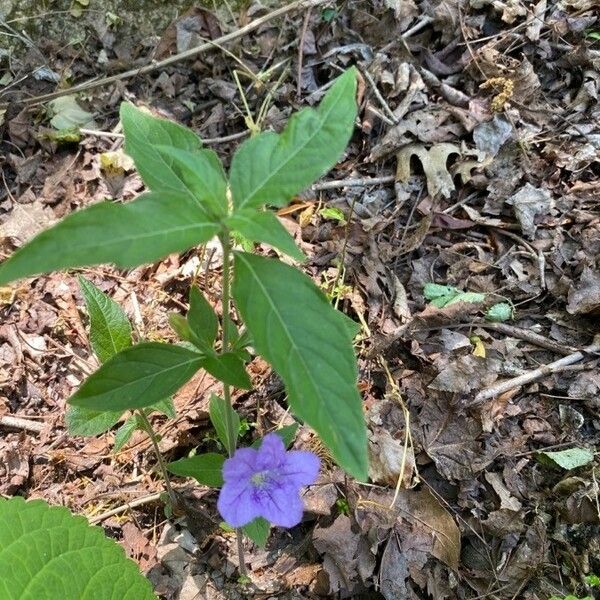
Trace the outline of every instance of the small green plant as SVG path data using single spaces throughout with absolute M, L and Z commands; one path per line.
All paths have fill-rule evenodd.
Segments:
M 600 577 L 594 574 L 585 577 L 584 579 L 585 583 L 589 588 L 600 587 Z M 595 600 L 590 596 L 588 595 L 584 597 L 575 596 L 575 595 L 570 594 L 562 597 L 558 596 L 553 596 L 548 600 Z
M 116 434 L 115 447 L 122 447 L 137 428 L 146 432 L 151 439 L 171 502 L 178 502 L 167 473 L 193 477 L 203 485 L 221 487 L 218 507 L 226 523 L 243 531 L 258 544 L 265 544 L 271 523 L 288 527 L 300 522 L 303 507 L 298 491 L 317 477 L 318 459 L 312 453 L 288 451 L 296 427 L 285 428 L 256 441 L 256 447 L 236 448 L 243 423 L 231 405 L 231 388 L 251 389 L 251 381 L 245 366 L 250 358 L 250 347 L 268 361 L 283 380 L 292 413 L 313 428 L 338 464 L 357 480 L 367 478 L 367 435 L 357 383 L 357 365 L 351 341 L 357 325 L 335 309 L 311 279 L 287 263 L 248 252 L 253 243 L 266 243 L 300 262 L 304 256 L 269 207 L 281 207 L 328 170 L 339 160 L 353 131 L 356 114 L 356 70 L 350 69 L 335 81 L 317 109 L 306 109 L 293 116 L 282 133 L 264 132 L 244 142 L 233 156 L 228 176 L 215 152 L 204 148 L 196 133 L 168 120 L 158 119 L 126 102 L 120 111 L 127 151 L 149 191 L 130 203 L 102 202 L 76 212 L 38 236 L 0 265 L 0 284 L 47 271 L 106 263 L 129 269 L 199 245 L 217 236 L 223 251 L 220 318 L 197 286 L 190 287 L 188 315 L 172 314 L 169 322 L 182 341 L 178 345 L 133 339 L 130 323 L 121 309 L 84 278 L 80 282 L 90 319 L 90 343 L 101 364 L 69 400 L 68 427 L 72 434 L 96 435 L 113 427 L 127 411 L 132 411 Z M 210 398 L 210 418 L 228 456 L 218 453 L 198 454 L 166 465 L 148 417 L 155 410 L 174 417 L 171 396 L 201 368 L 222 382 L 222 395 Z M 247 240 L 244 251 L 234 248 L 238 239 Z M 240 542 L 240 576 L 246 575 Z
M 124 551 L 116 542 L 107 538 L 101 528 L 90 526 L 85 518 L 73 516 L 65 507 L 51 507 L 42 500 L 25 501 L 21 498 L 0 499 L 0 599 L 5 600 L 92 600 L 105 599 L 134 600 L 156 600 L 149 583 L 142 575 L 134 562 L 126 558 Z

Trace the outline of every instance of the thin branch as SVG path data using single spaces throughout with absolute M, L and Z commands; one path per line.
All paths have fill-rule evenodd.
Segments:
M 169 57 L 158 62 L 154 61 L 142 67 L 133 69 L 104 78 L 84 82 L 67 89 L 59 90 L 55 92 L 27 99 L 14 101 L 18 103 L 32 105 L 42 103 L 63 96 L 91 90 L 108 84 L 159 70 L 178 62 L 198 55 L 214 48 L 216 44 L 222 44 L 242 37 L 260 27 L 264 24 L 278 17 L 297 10 L 318 6 L 324 4 L 330 0 L 296 0 L 296 1 L 275 10 L 259 18 L 252 21 L 242 28 L 222 36 L 216 40 L 208 42 Z
M 532 331 L 525 329 L 519 328 L 503 323 L 484 322 L 476 324 L 479 327 L 494 330 L 512 337 L 517 338 L 530 343 L 539 347 L 544 348 L 563 355 L 569 355 L 576 352 L 575 348 L 558 343 Z
M 570 354 L 558 360 L 513 378 L 501 381 L 483 390 L 476 395 L 470 406 L 475 406 L 509 391 L 523 386 L 548 376 L 561 370 L 582 360 L 588 355 L 600 352 L 600 343 L 597 342 L 580 351 Z
M 35 433 L 41 433 L 45 427 L 45 423 L 33 421 L 15 416 L 5 415 L 0 417 L 0 425 L 8 428 L 29 431 Z
M 108 518 L 125 512 L 131 509 L 160 500 L 161 493 L 154 493 L 137 499 L 93 517 L 88 518 L 90 524 L 96 524 Z
M 315 184 L 310 188 L 314 191 L 320 191 L 334 189 L 338 189 L 346 187 L 365 187 L 395 182 L 397 178 L 393 175 L 386 176 L 361 178 L 351 178 L 339 180 L 327 181 Z

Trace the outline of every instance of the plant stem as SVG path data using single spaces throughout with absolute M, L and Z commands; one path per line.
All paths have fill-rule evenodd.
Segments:
M 222 309 L 222 342 L 221 353 L 225 353 L 229 351 L 231 334 L 230 329 L 230 321 L 231 295 L 230 282 L 231 242 L 228 230 L 223 232 L 220 236 L 223 254 L 222 295 L 221 299 Z M 236 449 L 236 441 L 238 433 L 235 428 L 230 411 L 226 410 L 225 415 L 226 425 L 228 433 L 228 453 L 231 458 Z M 247 577 L 247 573 L 245 562 L 243 544 L 243 538 L 241 529 L 236 528 L 237 548 L 239 563 L 239 572 L 242 577 Z M 226 403 L 231 407 L 231 397 L 230 386 L 223 382 L 223 395 Z
M 177 499 L 171 484 L 166 464 L 160 451 L 156 434 L 148 418 L 142 409 L 138 411 L 142 426 L 148 435 L 152 443 L 153 447 L 158 463 L 173 510 L 177 505 Z

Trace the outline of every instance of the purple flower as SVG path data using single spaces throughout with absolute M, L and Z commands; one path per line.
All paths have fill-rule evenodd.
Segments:
M 218 510 L 226 522 L 233 527 L 242 527 L 258 517 L 263 517 L 274 525 L 285 527 L 293 527 L 301 521 L 303 510 L 303 503 L 300 497 L 300 488 L 314 482 L 318 474 L 320 462 L 317 456 L 311 452 L 295 451 L 286 451 L 282 439 L 274 432 L 265 436 L 259 449 L 245 448 L 238 449 L 233 456 L 224 462 L 223 472 L 224 483 L 218 501 Z

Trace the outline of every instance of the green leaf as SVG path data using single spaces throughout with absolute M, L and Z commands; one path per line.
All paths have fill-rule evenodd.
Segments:
M 222 165 L 216 153 L 211 150 L 197 150 L 192 152 L 168 146 L 154 146 L 155 151 L 167 161 L 171 163 L 173 169 L 178 175 L 186 191 L 199 201 L 210 214 L 218 217 L 223 216 L 227 213 L 227 181 Z
M 358 323 L 343 313 L 339 313 L 344 317 L 344 321 L 349 334 L 352 340 L 360 333 L 362 329 L 362 324 Z
M 591 587 L 600 587 L 600 577 L 594 574 L 592 574 L 584 577 L 584 579 L 586 584 L 587 585 Z
M 445 286 L 433 283 L 425 284 L 423 292 L 426 299 L 428 300 L 432 300 L 443 297 L 456 295 L 459 291 L 455 287 L 449 286 Z
M 274 214 L 269 211 L 261 211 L 254 209 L 247 209 L 236 212 L 226 219 L 227 226 L 241 234 L 246 238 L 254 242 L 261 242 L 266 243 L 278 249 L 298 261 L 303 261 L 306 257 L 297 246 L 293 238 Z
M 124 410 L 150 406 L 173 394 L 192 377 L 201 365 L 202 355 L 179 346 L 152 342 L 135 345 L 120 352 L 104 364 L 84 382 L 76 394 L 69 399 L 70 404 L 97 410 Z
M 177 415 L 173 400 L 170 396 L 154 404 L 148 409 L 149 413 L 156 411 L 161 413 L 172 419 L 174 419 Z
M 476 303 L 480 303 L 485 301 L 485 293 L 467 292 L 463 292 L 457 294 L 448 300 L 448 302 L 444 305 L 449 305 L 460 302 Z
M 179 338 L 188 342 L 191 342 L 192 338 L 192 334 L 187 319 L 179 313 L 169 313 L 168 318 L 169 323 L 174 332 L 178 335 Z
M 502 322 L 513 319 L 513 307 L 508 303 L 497 303 L 490 307 L 487 311 L 485 315 L 486 320 L 493 322 Z
M 212 375 L 220 381 L 235 387 L 243 389 L 251 389 L 252 384 L 243 362 L 240 358 L 237 353 L 231 352 L 216 355 L 206 356 L 201 359 L 201 366 Z
M 65 421 L 68 431 L 71 436 L 82 436 L 86 437 L 99 435 L 111 429 L 121 418 L 123 411 L 94 411 L 78 406 L 69 406 L 65 416 Z
M 214 394 L 210 397 L 209 412 L 210 419 L 216 431 L 218 438 L 229 452 L 233 452 L 236 448 L 240 425 L 240 419 L 237 413 L 227 401 Z M 235 433 L 235 437 L 231 440 L 227 426 L 227 413 L 229 413 Z
M 0 599 L 5 600 L 156 600 L 149 582 L 141 574 L 137 565 L 126 557 L 122 548 L 115 542 L 105 536 L 102 528 L 90 526 L 85 518 L 72 515 L 65 507 L 51 507 L 40 499 L 25 502 L 22 498 L 0 499 Z
M 238 210 L 265 205 L 284 206 L 296 194 L 303 190 L 333 167 L 342 155 L 352 134 L 357 111 L 356 98 L 356 71 L 353 67 L 337 79 L 323 99 L 317 109 L 307 108 L 292 116 L 282 134 L 267 132 L 251 138 L 242 144 L 233 157 L 230 172 L 230 182 L 234 205 Z
M 223 484 L 222 470 L 225 457 L 219 454 L 213 453 L 207 453 L 172 462 L 167 465 L 168 470 L 173 474 L 185 477 L 191 477 L 197 480 L 200 484 L 212 487 L 221 487 Z
M 121 427 L 117 430 L 115 434 L 113 451 L 116 453 L 120 451 L 128 442 L 133 434 L 138 429 L 143 429 L 143 428 L 140 422 L 139 415 L 135 414 L 129 417 Z
M 242 528 L 243 533 L 249 537 L 257 546 L 264 548 L 268 539 L 271 527 L 270 523 L 265 519 L 261 517 L 258 517 L 243 527 Z
M 80 276 L 79 282 L 86 306 L 90 321 L 90 342 L 92 349 L 100 361 L 104 362 L 121 350 L 132 345 L 132 330 L 130 322 L 121 307 L 84 277 Z
M 286 448 L 290 446 L 293 442 L 297 432 L 298 428 L 298 423 L 293 423 L 293 424 L 279 428 L 273 432 L 278 435 L 283 439 Z
M 73 213 L 51 228 L 41 233 L 0 265 L 0 285 L 16 279 L 60 269 L 113 262 L 120 267 L 130 267 L 153 262 L 171 253 L 182 251 L 208 240 L 218 231 L 218 225 L 210 221 L 205 212 L 197 203 L 183 196 L 148 193 L 127 204 L 103 202 Z
M 438 308 L 442 308 L 449 305 L 459 302 L 479 303 L 485 301 L 485 294 L 472 292 L 462 292 L 456 288 L 449 286 L 444 286 L 432 283 L 427 283 L 424 287 L 424 295 L 426 299 L 431 300 L 431 303 Z
M 137 169 L 144 182 L 149 189 L 159 191 L 168 190 L 181 193 L 188 196 L 191 192 L 174 164 L 174 160 L 158 150 L 158 146 L 168 146 L 191 152 L 200 151 L 202 144 L 200 138 L 191 130 L 167 119 L 157 118 L 146 112 L 137 108 L 131 103 L 123 102 L 120 108 L 120 116 L 125 136 L 125 151 L 134 161 Z
M 190 287 L 189 302 L 189 311 L 187 317 L 189 328 L 195 340 L 199 343 L 199 347 L 205 351 L 213 348 L 218 329 L 218 319 L 214 310 L 197 286 Z
M 285 383 L 291 407 L 296 414 L 314 428 L 339 464 L 358 480 L 365 480 L 367 476 L 367 439 L 361 399 L 357 389 L 357 370 L 355 358 L 345 319 L 328 302 L 324 295 L 307 276 L 279 261 L 242 253 L 235 253 L 235 274 L 233 293 L 237 307 L 251 334 L 256 350 L 272 364 Z
M 325 207 L 320 210 L 319 213 L 321 216 L 327 219 L 338 221 L 341 225 L 345 225 L 347 223 L 346 218 L 344 213 L 341 209 L 334 207 Z
M 572 448 L 567 450 L 557 451 L 543 451 L 538 453 L 538 458 L 544 463 L 557 465 L 567 470 L 571 470 L 588 464 L 594 460 L 594 453 L 588 449 L 582 448 Z

